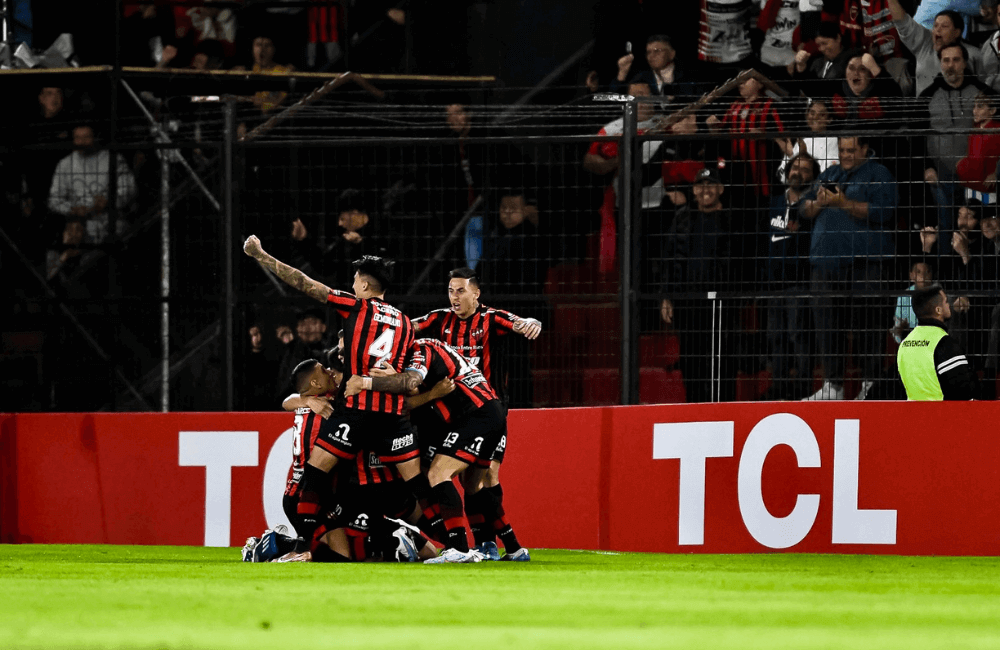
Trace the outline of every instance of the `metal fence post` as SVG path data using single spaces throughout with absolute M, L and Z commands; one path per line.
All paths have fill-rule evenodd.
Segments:
M 637 146 L 638 100 L 630 97 L 625 106 L 621 153 L 619 158 L 622 163 L 618 176 L 619 216 L 621 237 L 619 242 L 620 256 L 621 358 L 620 368 L 621 386 L 621 403 L 625 405 L 638 403 L 637 335 L 633 330 L 635 322 L 636 291 L 633 286 L 634 215 L 638 213 L 639 197 L 641 166 L 640 160 L 641 146 Z
M 235 191 L 234 174 L 234 144 L 236 136 L 235 114 L 236 110 L 235 98 L 230 97 L 225 99 L 224 112 L 224 145 L 223 156 L 224 172 L 223 189 L 224 211 L 222 240 L 224 266 L 223 271 L 224 293 L 222 342 L 224 364 L 225 410 L 234 411 L 235 400 L 234 351 L 234 337 L 235 281 L 233 248 L 236 244 L 234 236 L 234 224 L 233 195 Z

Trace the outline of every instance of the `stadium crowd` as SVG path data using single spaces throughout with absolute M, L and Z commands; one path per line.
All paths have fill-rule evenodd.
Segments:
M 415 278 L 465 213 L 471 214 L 445 261 L 475 268 L 492 292 L 519 296 L 512 309 L 551 323 L 552 343 L 515 351 L 510 371 L 512 405 L 601 402 L 594 386 L 612 386 L 618 311 L 565 294 L 615 294 L 622 248 L 622 191 L 640 183 L 635 218 L 642 335 L 640 364 L 650 380 L 649 400 L 901 398 L 890 352 L 916 321 L 901 293 L 931 277 L 954 296 L 952 330 L 975 361 L 983 398 L 994 398 L 1000 319 L 997 291 L 998 221 L 996 211 L 1000 73 L 996 1 L 983 0 L 973 16 L 944 6 L 925 26 L 914 19 L 915 4 L 896 0 L 701 0 L 699 26 L 676 21 L 667 3 L 598 3 L 593 54 L 580 71 L 574 106 L 596 104 L 604 91 L 637 96 L 641 169 L 625 180 L 619 148 L 624 119 L 593 125 L 594 142 L 580 148 L 488 141 L 503 132 L 488 123 L 489 111 L 468 94 L 435 94 L 433 123 L 447 143 L 420 151 L 406 172 L 384 163 L 375 177 L 364 153 L 340 147 L 323 173 L 297 180 L 301 201 L 282 170 L 311 164 L 303 152 L 246 151 L 239 229 L 275 242 L 277 254 L 338 288 L 352 283 L 354 258 L 375 254 L 400 259 L 400 276 Z M 156 236 L 133 237 L 146 216 L 160 209 L 160 164 L 152 151 L 133 148 L 111 153 L 107 98 L 92 91 L 44 86 L 21 110 L 19 144 L 27 152 L 8 181 L 6 230 L 56 294 L 76 300 L 143 295 L 154 277 Z M 455 18 L 374 2 L 357 11 L 346 34 L 343 8 L 324 4 L 314 8 L 177 6 L 143 3 L 127 7 L 122 20 L 121 64 L 147 67 L 284 73 L 341 69 L 347 42 L 378 25 L 364 52 L 365 72 L 399 72 L 412 55 L 396 30 L 437 21 L 455 30 Z M 240 406 L 277 405 L 289 391 L 290 369 L 332 346 L 339 319 L 306 309 L 295 314 L 263 306 L 246 317 Z M 205 126 L 202 108 L 150 93 L 141 99 L 160 115 L 173 115 L 194 143 Z M 261 91 L 247 98 L 241 134 L 296 100 L 283 92 Z M 206 218 L 176 226 L 174 245 L 204 254 L 220 238 Z M 463 58 L 415 39 L 419 72 L 463 72 Z M 199 270 L 172 270 L 195 297 L 211 300 L 218 289 L 198 278 L 219 269 L 199 261 Z M 219 173 L 206 148 L 182 153 L 199 174 Z M 253 297 L 265 297 L 266 280 L 244 268 L 241 286 Z M 107 332 L 103 312 L 83 316 L 85 326 Z M 288 215 L 322 193 L 322 208 Z M 544 382 L 557 386 L 564 400 L 538 391 Z M 175 336 L 193 340 L 198 328 L 191 324 Z M 114 349 L 117 336 L 109 332 L 97 342 Z M 77 407 L 67 388 L 59 408 Z M 102 262 L 84 253 L 113 250 Z M 760 73 L 726 84 L 749 68 Z

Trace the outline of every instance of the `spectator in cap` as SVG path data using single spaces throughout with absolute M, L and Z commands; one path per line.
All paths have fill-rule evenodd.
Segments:
M 680 295 L 731 290 L 731 214 L 721 201 L 726 190 L 716 170 L 707 168 L 697 173 L 693 185 L 693 202 L 679 209 L 670 227 L 660 243 L 661 252 L 656 258 L 662 261 L 657 271 L 659 293 L 667 298 L 673 306 L 676 325 L 681 344 L 679 368 L 682 372 L 689 403 L 712 401 L 711 364 L 705 353 L 713 347 L 712 302 L 704 298 L 692 299 L 675 298 Z M 727 384 L 723 397 L 732 397 L 727 381 L 735 377 L 734 373 L 723 371 Z M 728 345 L 729 336 L 723 333 L 723 350 Z M 728 358 L 724 351 L 721 358 Z

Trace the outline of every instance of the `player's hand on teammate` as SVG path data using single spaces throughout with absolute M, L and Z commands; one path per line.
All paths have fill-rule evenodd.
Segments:
M 325 398 L 317 396 L 310 396 L 305 399 L 305 405 L 316 414 L 325 419 L 329 418 L 333 411 L 333 408 L 329 400 Z
M 370 369 L 369 374 L 373 377 L 387 377 L 398 373 L 397 371 L 383 360 L 380 360 L 378 364 Z
M 249 256 L 258 260 L 264 252 L 260 241 L 256 235 L 250 235 L 246 240 L 243 247 L 244 252 Z
M 363 377 L 356 375 L 352 375 L 345 385 L 345 397 L 348 397 L 359 394 L 363 389 Z
M 541 333 L 542 325 L 538 320 L 531 318 L 523 319 L 514 324 L 513 331 L 524 335 L 527 339 L 532 340 L 536 339 L 539 335 Z
M 434 385 L 429 392 L 434 399 L 438 399 L 447 395 L 455 390 L 455 383 L 451 378 L 445 377 Z

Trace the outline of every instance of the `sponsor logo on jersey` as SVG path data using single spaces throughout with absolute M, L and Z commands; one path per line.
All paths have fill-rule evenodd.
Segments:
M 413 444 L 414 442 L 414 436 L 412 433 L 400 438 L 394 438 L 391 448 L 392 451 L 396 451 L 404 448 Z

